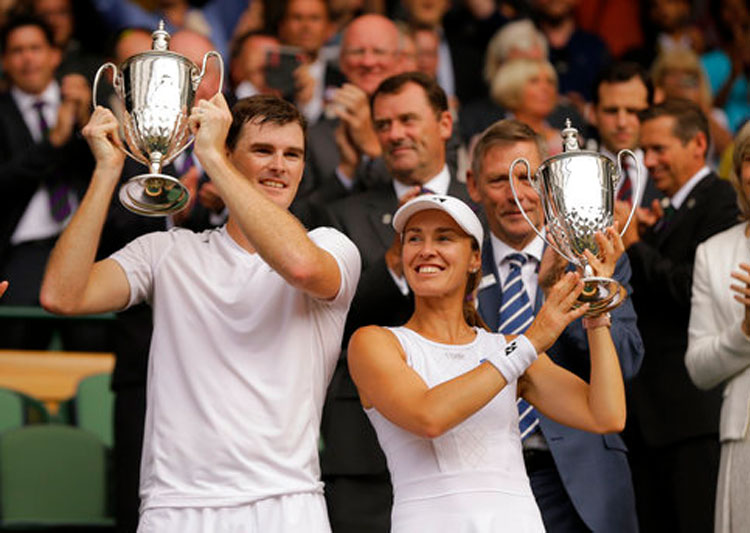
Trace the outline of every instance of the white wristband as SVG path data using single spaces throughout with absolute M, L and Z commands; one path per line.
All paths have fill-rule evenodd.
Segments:
M 538 357 L 537 351 L 529 339 L 522 334 L 508 344 L 498 353 L 494 353 L 486 357 L 482 362 L 486 361 L 493 365 L 503 376 L 508 383 L 512 382 L 522 375 L 525 371 Z

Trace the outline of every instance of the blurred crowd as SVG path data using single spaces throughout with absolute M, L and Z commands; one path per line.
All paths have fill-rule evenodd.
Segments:
M 611 498 L 625 500 L 634 491 L 641 531 L 711 531 L 715 524 L 717 483 L 723 499 L 734 490 L 719 473 L 721 389 L 716 386 L 750 366 L 749 344 L 738 347 L 732 372 L 705 377 L 705 358 L 693 352 L 689 374 L 683 360 L 697 319 L 690 313 L 694 258 L 699 244 L 748 216 L 748 130 L 742 128 L 750 117 L 750 6 L 743 0 L 115 0 L 0 0 L 0 280 L 10 280 L 0 306 L 39 307 L 39 289 L 48 255 L 81 199 L 95 163 L 79 133 L 90 118 L 94 100 L 123 117 L 123 102 L 111 85 L 111 69 L 103 73 L 95 95 L 91 93 L 98 68 L 108 60 L 120 67 L 152 46 L 152 33 L 161 19 L 171 36 L 170 49 L 207 68 L 195 99 L 209 98 L 222 87 L 229 104 L 256 94 L 274 94 L 295 103 L 308 121 L 305 174 L 291 210 L 308 228 L 333 224 L 359 245 L 364 267 L 343 342 L 358 325 L 399 325 L 410 313 L 408 305 L 373 306 L 372 292 L 393 290 L 396 299 L 408 296 L 391 282 L 394 249 L 390 215 L 372 206 L 398 204 L 392 190 L 429 181 L 400 173 L 389 151 L 402 144 L 416 149 L 424 166 L 446 171 L 445 190 L 469 200 L 464 183 L 477 163 L 471 156 L 482 133 L 500 119 L 514 119 L 527 125 L 541 138 L 544 158 L 563 152 L 562 131 L 569 123 L 579 131 L 582 147 L 616 158 L 621 149 L 630 150 L 618 188 L 616 218 L 623 226 L 632 204 L 636 214 L 624 240 L 632 271 L 633 300 L 645 354 L 629 385 L 628 425 L 625 435 L 634 482 L 612 488 Z M 2 317 L 0 348 L 46 349 L 54 329 L 61 329 L 64 349 L 115 352 L 118 358 L 112 386 L 117 394 L 115 437 L 116 512 L 122 532 L 134 530 L 151 316 L 147 306 L 137 306 L 119 315 L 114 323 L 67 322 L 42 328 L 23 318 Z M 362 411 L 342 357 L 333 379 L 323 417 L 321 465 L 333 531 L 387 531 L 390 486 L 382 452 Z M 104 258 L 140 234 L 177 226 L 200 230 L 223 225 L 228 214 L 219 194 L 188 149 L 164 170 L 179 178 L 192 195 L 187 209 L 165 218 L 139 217 L 112 203 L 98 253 Z M 422 125 L 419 135 L 400 137 L 372 119 L 370 98 L 385 78 L 415 70 L 437 82 L 446 95 L 451 118 L 438 134 Z M 687 211 L 672 227 L 689 228 L 671 241 L 661 233 L 670 211 Z M 736 439 L 744 440 L 743 472 L 750 472 L 746 420 Z M 504 208 L 476 191 L 470 197 L 485 210 Z M 144 172 L 146 167 L 128 158 L 122 180 Z M 590 531 L 593 522 L 568 486 L 574 507 Z M 748 531 L 725 516 L 716 522 L 722 531 Z M 705 198 L 689 196 L 709 179 L 717 181 Z M 404 124 L 422 120 L 406 106 L 399 117 Z M 214 49 L 224 58 L 223 80 L 217 61 L 203 59 Z M 717 294 L 708 287 L 706 306 Z

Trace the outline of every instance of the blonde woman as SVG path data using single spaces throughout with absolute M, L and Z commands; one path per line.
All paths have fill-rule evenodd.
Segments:
M 491 92 L 492 99 L 509 112 L 512 117 L 530 126 L 534 131 L 545 139 L 549 156 L 563 151 L 560 132 L 548 124 L 547 119 L 554 109 L 558 102 L 557 77 L 554 68 L 548 61 L 524 58 L 510 60 L 499 67 L 492 81 Z
M 724 386 L 719 433 L 721 452 L 715 516 L 715 531 L 722 533 L 737 533 L 750 531 L 750 435 L 748 428 L 750 412 L 750 124 L 746 124 L 736 138 L 731 179 L 737 192 L 742 222 L 708 239 L 697 248 L 694 267 L 688 345 L 685 360 L 690 377 L 699 388 L 707 389 Z

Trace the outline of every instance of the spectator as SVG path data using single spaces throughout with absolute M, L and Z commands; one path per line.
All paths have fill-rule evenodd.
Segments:
M 547 151 L 551 156 L 562 151 L 561 131 L 550 126 L 547 119 L 554 109 L 557 102 L 557 77 L 554 69 L 550 63 L 545 61 L 522 59 L 516 59 L 504 63 L 498 70 L 492 83 L 492 96 L 511 116 L 528 125 L 544 139 Z
M 362 277 L 346 324 L 344 346 L 350 333 L 364 324 L 397 325 L 403 323 L 413 311 L 413 301 L 403 278 L 399 239 L 391 227 L 392 216 L 399 205 L 415 195 L 421 188 L 469 200 L 464 185 L 458 182 L 446 162 L 446 141 L 451 137 L 452 121 L 445 94 L 435 81 L 421 73 L 404 73 L 384 80 L 373 97 L 372 115 L 385 164 L 393 180 L 336 202 L 327 209 L 325 222 L 347 234 L 359 248 L 363 261 Z M 322 424 L 324 443 L 322 462 L 329 512 L 334 532 L 386 532 L 390 531 L 391 487 L 384 457 L 372 428 L 362 409 L 348 371 L 345 350 L 339 361 L 330 387 Z
M 697 248 L 693 278 L 688 343 L 685 361 L 690 376 L 695 384 L 705 391 L 724 384 L 720 421 L 721 453 L 714 525 L 714 532 L 725 533 L 743 531 L 750 528 L 750 510 L 747 504 L 750 499 L 748 461 L 750 457 L 747 422 L 750 411 L 750 294 L 750 248 L 748 244 L 748 220 L 750 215 L 750 127 L 746 125 L 737 136 L 731 179 L 737 194 L 742 219 L 740 223 L 708 239 Z
M 535 409 L 524 417 L 521 428 L 530 427 L 522 442 L 523 452 L 532 489 L 548 532 L 590 531 L 637 532 L 634 495 L 624 442 L 617 433 L 598 435 L 563 425 Z M 496 122 L 482 134 L 475 147 L 467 187 L 472 199 L 483 207 L 491 233 L 483 244 L 482 269 L 484 276 L 477 295 L 479 313 L 491 331 L 522 334 L 524 330 L 504 327 L 500 310 L 514 294 L 510 274 L 515 256 L 522 255 L 521 277 L 524 290 L 522 298 L 528 299 L 533 315 L 537 314 L 548 296 L 547 292 L 567 265 L 552 248 L 548 247 L 519 213 L 510 186 L 508 175 L 512 161 L 523 156 L 530 162 L 530 172 L 536 172 L 543 160 L 544 148 L 539 137 L 528 125 L 510 119 Z M 643 359 L 643 349 L 631 300 L 627 300 L 611 312 L 611 333 L 623 378 L 629 381 L 637 372 Z M 587 380 L 590 370 L 585 353 L 587 349 L 586 332 L 579 320 L 566 327 L 559 338 L 547 352 L 555 363 Z M 544 215 L 540 198 L 525 180 L 518 180 L 519 197 L 531 220 L 543 231 Z M 630 292 L 630 268 L 627 257 L 621 257 L 614 267 L 614 278 Z M 530 406 L 525 400 L 517 409 L 523 414 Z M 515 169 L 519 175 L 526 170 L 522 165 Z
M 156 0 L 156 12 L 147 11 L 133 0 L 91 0 L 94 7 L 114 32 L 129 27 L 142 27 L 155 29 L 162 18 L 166 24 L 165 29 L 172 35 L 179 29 L 191 29 L 208 37 L 216 46 L 223 58 L 229 57 L 229 43 L 235 27 L 243 13 L 248 7 L 247 0 L 209 0 L 200 8 L 192 7 L 189 0 Z
M 265 69 L 267 62 L 268 52 L 279 50 L 280 42 L 276 37 L 259 31 L 251 31 L 236 38 L 233 45 L 229 70 L 231 80 L 235 95 L 238 99 L 260 94 L 274 94 L 274 89 L 267 84 L 265 77 Z
M 709 158 L 713 168 L 717 166 L 719 157 L 731 144 L 732 140 L 727 117 L 722 109 L 713 107 L 709 82 L 704 72 L 698 56 L 691 50 L 687 48 L 677 48 L 662 53 L 655 59 L 651 69 L 651 74 L 655 88 L 655 99 L 657 103 L 669 98 L 683 98 L 694 102 L 701 107 L 709 122 L 709 127 L 712 143 L 709 149 Z
M 696 245 L 736 223 L 737 211 L 735 195 L 729 183 L 717 177 L 705 163 L 709 141 L 708 123 L 700 108 L 694 103 L 682 100 L 668 100 L 641 113 L 640 143 L 644 153 L 644 162 L 655 185 L 669 200 L 663 203 L 663 216 L 658 202 L 654 201 L 652 216 L 628 227 L 622 238 L 632 267 L 633 299 L 645 348 L 645 357 L 640 373 L 632 380 L 629 390 L 629 417 L 625 434 L 630 453 L 640 528 L 644 531 L 711 531 L 719 459 L 718 428 L 721 391 L 701 392 L 691 382 L 684 365 L 690 307 L 690 290 Z M 616 217 L 622 228 L 629 211 L 627 204 L 617 203 Z
M 531 0 L 531 4 L 538 27 L 546 37 L 549 45 L 549 59 L 558 75 L 560 94 L 580 106 L 585 102 L 591 101 L 594 82 L 599 71 L 609 63 L 610 57 L 605 44 L 600 38 L 576 27 L 575 10 L 578 0 Z
M 633 151 L 638 161 L 636 166 L 629 156 L 623 158 L 623 167 L 626 173 L 626 179 L 617 183 L 616 199 L 646 207 L 650 206 L 653 199 L 661 196 L 648 178 L 648 172 L 643 162 L 643 151 L 639 148 L 640 134 L 640 122 L 638 114 L 648 108 L 653 102 L 653 86 L 645 70 L 635 62 L 619 62 L 605 69 L 600 75 L 597 81 L 592 108 L 592 116 L 598 139 L 587 139 L 586 149 L 598 151 L 617 162 L 617 154 L 624 149 Z M 635 180 L 640 175 L 640 188 Z M 640 190 L 638 198 L 633 197 Z
M 488 45 L 484 67 L 484 77 L 491 86 L 496 77 L 499 68 L 505 63 L 514 59 L 527 59 L 537 61 L 546 61 L 548 50 L 546 40 L 529 19 L 522 19 L 505 24 L 492 38 Z M 466 144 L 471 145 L 475 137 L 495 122 L 505 117 L 507 112 L 499 101 L 488 92 L 488 96 L 462 107 L 460 111 L 459 127 L 461 131 L 461 138 Z M 575 107 L 562 102 L 558 99 L 556 106 L 547 118 L 550 126 L 559 130 L 564 129 L 566 119 L 570 119 L 575 126 L 584 125 L 584 119 Z
M 714 11 L 714 19 L 721 41 L 720 47 L 703 55 L 701 60 L 711 86 L 713 105 L 724 110 L 728 116 L 730 132 L 735 133 L 750 116 L 750 102 L 747 97 L 750 90 L 750 28 L 750 10 L 744 2 L 733 0 L 721 0 L 712 4 Z
M 326 58 L 320 53 L 328 35 L 329 11 L 327 0 L 285 0 L 284 8 L 278 29 L 278 35 L 282 44 L 299 48 L 303 52 L 304 62 L 294 71 L 295 87 L 294 101 L 311 124 L 317 121 L 323 113 L 323 101 L 327 64 Z
M 77 134 L 91 113 L 91 89 L 85 78 L 79 74 L 68 75 L 59 83 L 53 78 L 60 61 L 60 52 L 54 45 L 52 32 L 44 22 L 31 16 L 20 15 L 9 20 L 0 34 L 3 69 L 11 88 L 0 95 L 0 186 L 2 202 L 0 226 L 0 278 L 14 280 L 1 305 L 39 306 L 39 289 L 48 256 L 59 234 L 67 224 L 80 199 L 93 163 L 85 144 Z M 51 327 L 21 319 L 9 319 L 4 323 L 1 345 L 15 348 L 44 349 L 48 347 L 52 333 Z M 107 350 L 106 332 L 90 325 L 69 324 L 63 330 L 63 342 L 67 349 L 90 350 Z
M 83 74 L 92 84 L 95 73 L 102 61 L 101 55 L 92 54 L 83 48 L 81 44 L 75 37 L 76 23 L 72 0 L 33 0 L 33 12 L 47 23 L 53 31 L 54 43 L 62 52 L 62 58 L 56 72 L 57 77 L 62 78 L 65 74 L 74 73 Z
M 340 68 L 346 80 L 340 87 L 327 89 L 326 108 L 326 118 L 313 125 L 310 130 L 308 157 L 305 176 L 301 185 L 300 197 L 292 208 L 292 212 L 305 223 L 313 225 L 317 224 L 316 213 L 319 208 L 358 189 L 361 190 L 388 179 L 387 172 L 380 159 L 381 149 L 371 122 L 369 106 L 369 97 L 383 79 L 397 72 L 399 68 L 399 33 L 394 23 L 382 16 L 369 14 L 358 17 L 348 26 L 342 40 Z

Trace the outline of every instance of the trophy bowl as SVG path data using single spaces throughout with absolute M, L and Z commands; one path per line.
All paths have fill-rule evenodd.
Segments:
M 625 176 L 622 163 L 622 156 L 637 157 L 629 150 L 621 150 L 617 156 L 617 162 L 602 154 L 579 149 L 577 130 L 566 120 L 566 128 L 562 131 L 564 151 L 544 161 L 534 175 L 530 174 L 530 163 L 524 158 L 515 159 L 510 166 L 509 179 L 514 199 L 521 213 L 534 231 L 561 255 L 582 270 L 584 287 L 575 305 L 589 304 L 587 316 L 596 316 L 620 305 L 627 296 L 625 289 L 616 281 L 610 278 L 593 276 L 593 270 L 584 254 L 587 249 L 597 256 L 600 252 L 594 236 L 596 232 L 602 232 L 614 222 L 614 194 L 620 181 Z M 526 177 L 540 199 L 548 229 L 547 237 L 531 222 L 523 207 L 517 193 L 514 170 L 517 164 L 526 165 Z M 621 234 L 626 230 L 638 205 L 634 204 Z M 640 193 L 640 175 L 638 175 L 635 199 Z
M 164 29 L 164 22 L 160 21 L 158 28 L 152 35 L 153 40 L 152 49 L 128 58 L 119 68 L 111 62 L 101 65 L 95 77 L 93 87 L 93 99 L 95 107 L 98 82 L 104 71 L 109 68 L 113 70 L 113 87 L 124 108 L 121 119 L 121 130 L 128 149 L 124 149 L 126 154 L 149 167 L 149 172 L 132 178 L 120 188 L 119 198 L 124 207 L 135 213 L 147 216 L 165 216 L 187 207 L 190 196 L 188 191 L 177 178 L 163 173 L 162 168 L 171 162 L 192 143 L 188 123 L 188 117 L 193 106 L 196 91 L 206 73 L 207 60 L 212 56 L 219 61 L 220 79 L 223 80 L 223 62 L 219 52 L 212 51 L 205 53 L 201 70 L 190 59 L 168 50 L 169 35 Z M 222 80 L 218 91 L 222 91 Z

